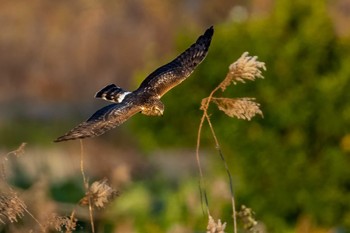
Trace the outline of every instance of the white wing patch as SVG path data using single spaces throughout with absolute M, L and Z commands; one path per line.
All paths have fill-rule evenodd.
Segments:
M 95 98 L 99 98 L 112 102 L 117 103 L 121 103 L 125 97 L 126 96 L 132 92 L 130 92 L 126 91 L 119 87 L 114 84 L 109 84 L 111 85 L 108 85 L 99 91 L 95 94 Z
M 125 92 L 121 94 L 120 94 L 117 99 L 117 102 L 120 103 L 124 100 L 125 97 L 131 93 L 132 92 Z M 106 100 L 108 100 L 107 98 Z

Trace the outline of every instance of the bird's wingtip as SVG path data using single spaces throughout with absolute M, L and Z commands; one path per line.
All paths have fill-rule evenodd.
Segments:
M 57 139 L 53 140 L 54 143 L 63 142 L 61 141 L 66 141 L 65 137 L 63 136 L 58 137 Z
M 69 131 L 69 132 L 59 137 L 52 142 L 56 143 L 65 141 L 74 140 L 80 138 L 85 138 L 81 135 L 78 135 L 72 134 L 72 131 Z
M 60 137 L 58 137 L 57 139 L 53 140 L 54 143 L 58 143 L 60 142 L 73 140 L 86 138 L 84 137 L 74 137 L 65 135 Z
M 211 26 L 205 31 L 205 35 L 207 35 L 212 36 L 214 32 L 214 26 L 213 25 Z

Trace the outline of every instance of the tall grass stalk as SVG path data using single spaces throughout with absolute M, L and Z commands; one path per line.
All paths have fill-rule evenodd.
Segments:
M 235 202 L 232 176 L 218 140 L 213 126 L 208 113 L 210 103 L 216 104 L 219 109 L 229 116 L 241 119 L 249 120 L 257 114 L 263 116 L 262 112 L 259 107 L 259 103 L 255 102 L 253 98 L 223 98 L 213 97 L 220 89 L 224 92 L 229 85 L 236 84 L 239 82 L 243 83 L 247 80 L 253 81 L 257 78 L 263 78 L 260 70 L 266 70 L 265 63 L 257 61 L 257 57 L 248 56 L 246 51 L 238 60 L 229 66 L 229 71 L 223 81 L 216 87 L 212 90 L 208 97 L 207 97 L 202 100 L 200 109 L 204 111 L 203 112 L 198 129 L 196 151 L 196 159 L 199 171 L 200 180 L 199 181 L 201 198 L 205 200 L 206 207 L 209 218 L 209 222 L 213 222 L 210 214 L 208 201 L 206 193 L 206 187 L 200 160 L 200 155 L 199 153 L 202 129 L 205 121 L 208 123 L 215 145 L 217 151 L 222 161 L 229 180 L 230 191 L 231 195 L 232 214 L 233 222 L 233 229 L 234 233 L 237 233 L 237 224 Z M 219 219 L 218 224 L 221 223 Z M 223 233 L 224 228 L 223 226 L 222 231 Z M 208 224 L 208 230 L 210 225 Z

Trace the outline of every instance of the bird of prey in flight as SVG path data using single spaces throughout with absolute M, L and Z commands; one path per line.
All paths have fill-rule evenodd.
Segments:
M 176 86 L 189 77 L 196 67 L 203 61 L 207 54 L 214 31 L 213 26 L 206 30 L 204 34 L 199 37 L 196 42 L 172 61 L 164 65 L 157 69 L 148 76 L 137 89 L 132 92 L 127 91 L 113 84 L 108 85 L 95 94 L 95 98 L 100 98 L 114 103 L 100 109 L 96 112 L 87 120 L 83 122 L 62 136 L 58 137 L 54 142 L 64 141 L 98 136 L 115 127 L 120 125 L 134 115 L 140 112 L 145 115 L 154 116 L 162 116 L 164 109 L 164 104 L 159 100 L 163 95 L 171 89 Z

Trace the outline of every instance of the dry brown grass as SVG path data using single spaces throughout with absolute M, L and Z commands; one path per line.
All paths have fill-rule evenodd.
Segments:
M 75 231 L 77 226 L 76 207 L 72 208 L 70 216 L 61 216 L 53 212 L 50 213 L 44 212 L 48 210 L 52 211 L 56 208 L 47 208 L 39 213 L 36 209 L 30 209 L 30 207 L 34 208 L 31 202 L 29 206 L 24 202 L 25 198 L 21 198 L 17 191 L 7 182 L 6 169 L 6 164 L 10 156 L 20 156 L 25 154 L 25 150 L 26 143 L 22 143 L 17 149 L 6 154 L 0 157 L 0 163 L 1 167 L 0 174 L 0 225 L 7 225 L 12 232 L 43 232 L 43 233 L 56 231 L 70 233 Z M 100 208 L 104 208 L 119 194 L 116 190 L 109 186 L 107 179 L 103 179 L 99 181 L 93 182 L 90 186 L 84 172 L 83 147 L 81 147 L 81 171 L 83 175 L 84 185 L 87 191 L 85 195 L 78 204 L 84 205 L 88 205 L 91 225 L 91 231 L 94 232 L 93 212 L 94 206 Z M 38 204 L 42 207 L 41 205 L 48 205 L 41 203 L 36 203 L 35 197 L 33 197 L 29 200 L 34 203 L 34 205 Z M 15 225 L 13 224 L 22 220 L 22 224 Z M 25 218 L 27 216 L 34 221 L 30 221 Z M 41 189 L 46 189 L 40 185 L 39 185 Z M 38 192 L 34 186 L 34 191 Z M 29 223 L 35 221 L 34 224 Z M 39 195 L 42 200 L 43 197 Z M 43 190 L 39 190 L 40 193 Z M 27 195 L 31 195 L 29 192 Z
M 26 211 L 26 206 L 24 202 L 18 197 L 16 192 L 7 184 L 6 179 L 6 171 L 5 164 L 8 160 L 10 156 L 19 156 L 24 154 L 24 150 L 26 143 L 22 143 L 16 150 L 9 152 L 1 157 L 0 163 L 1 167 L 0 174 L 1 175 L 0 186 L 2 191 L 0 193 L 0 223 L 5 224 L 7 220 L 11 223 L 16 222 L 23 217 Z
M 226 223 L 222 223 L 220 219 L 219 218 L 217 222 L 216 223 L 212 216 L 209 215 L 207 229 L 207 233 L 224 233 L 224 231 L 226 227 Z
M 225 78 L 217 87 L 213 89 L 209 96 L 202 100 L 200 109 L 203 110 L 203 113 L 198 130 L 196 153 L 196 157 L 199 171 L 201 196 L 202 200 L 204 200 L 209 218 L 208 228 L 212 225 L 214 230 L 207 232 L 224 232 L 224 228 L 219 231 L 215 226 L 215 222 L 211 217 L 207 197 L 204 178 L 201 166 L 199 152 L 202 129 L 205 121 L 208 123 L 214 142 L 224 166 L 229 179 L 231 195 L 233 226 L 234 232 L 237 233 L 237 225 L 235 203 L 232 181 L 232 176 L 225 159 L 208 113 L 210 103 L 214 103 L 217 107 L 227 115 L 231 117 L 235 117 L 239 119 L 250 120 L 256 115 L 263 116 L 262 111 L 260 109 L 260 104 L 256 102 L 254 98 L 230 98 L 214 97 L 214 94 L 220 89 L 224 92 L 231 84 L 244 83 L 247 81 L 253 81 L 257 78 L 263 78 L 262 74 L 262 70 L 266 70 L 265 63 L 258 61 L 256 56 L 249 56 L 246 51 L 238 60 L 230 65 L 229 70 Z
M 25 212 L 26 206 L 23 201 L 19 198 L 17 196 L 15 193 L 0 193 L 0 222 L 4 224 L 5 224 L 7 220 L 11 222 L 11 223 L 16 222 L 21 218 L 24 216 Z
M 241 220 L 244 229 L 250 232 L 258 233 L 258 230 L 255 229 L 258 223 L 255 219 L 255 214 L 251 208 L 247 208 L 246 206 L 242 205 L 239 211 L 237 211 L 236 216 Z
M 103 208 L 109 203 L 117 196 L 120 194 L 108 184 L 108 180 L 105 178 L 102 180 L 93 182 L 89 188 L 89 189 L 85 196 L 80 200 L 80 204 L 84 206 L 89 204 L 89 199 L 91 200 L 91 204 L 98 208 Z
M 55 214 L 53 214 L 49 217 L 47 221 L 47 225 L 45 227 L 46 230 L 54 230 L 56 231 L 69 233 L 73 232 L 76 228 L 77 218 L 76 220 L 74 210 L 71 215 L 72 216 L 59 216 Z

